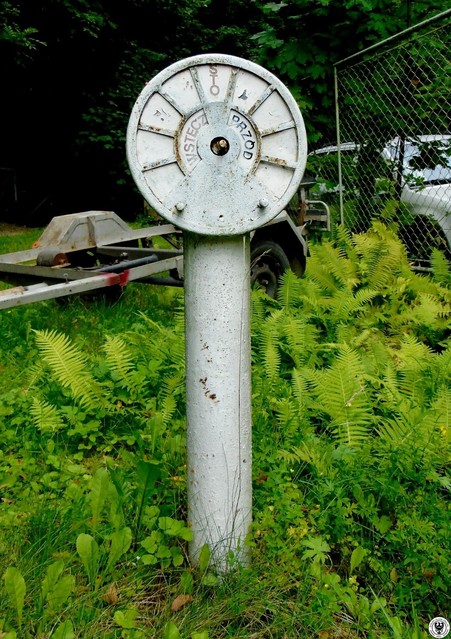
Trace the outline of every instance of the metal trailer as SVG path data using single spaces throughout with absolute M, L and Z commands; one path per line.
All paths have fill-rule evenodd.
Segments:
M 125 286 L 130 282 L 175 286 L 183 286 L 183 250 L 181 246 L 182 232 L 171 224 L 159 224 L 134 230 L 115 213 L 110 211 L 87 211 L 54 217 L 31 249 L 0 255 L 0 280 L 14 286 L 0 292 L 0 310 L 49 299 L 67 297 L 73 295 L 94 295 L 100 293 L 108 298 L 117 299 Z M 251 284 L 263 287 L 269 296 L 275 296 L 278 279 L 285 269 L 290 268 L 299 276 L 304 273 L 308 251 L 305 235 L 310 224 L 324 230 L 330 230 L 330 217 L 327 205 L 321 202 L 309 202 L 305 196 L 311 182 L 303 182 L 299 194 L 299 204 L 292 215 L 283 210 L 271 222 L 251 233 L 251 261 L 250 270 Z M 153 240 L 158 237 L 165 238 L 168 248 L 160 248 L 153 245 Z

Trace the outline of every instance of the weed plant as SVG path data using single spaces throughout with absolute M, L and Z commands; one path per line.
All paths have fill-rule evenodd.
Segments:
M 449 274 L 447 262 L 436 252 L 432 276 L 413 273 L 394 231 L 376 223 L 366 234 L 353 236 L 341 228 L 335 241 L 312 246 L 306 275 L 300 279 L 286 271 L 276 301 L 255 290 L 252 303 L 254 523 L 248 540 L 253 562 L 219 578 L 210 567 L 209 548 L 203 548 L 198 569 L 189 565 L 186 548 L 191 536 L 186 520 L 183 292 L 132 283 L 115 305 L 76 299 L 63 306 L 51 301 L 2 312 L 0 428 L 0 638 L 5 639 L 119 638 L 128 639 L 318 638 L 425 639 L 430 618 L 446 615 L 449 584 L 448 433 L 450 409 Z

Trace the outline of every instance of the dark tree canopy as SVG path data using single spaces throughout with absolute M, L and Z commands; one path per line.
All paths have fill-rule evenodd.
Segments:
M 145 82 L 171 63 L 191 55 L 208 52 L 227 53 L 250 59 L 261 64 L 276 74 L 291 88 L 306 116 L 310 135 L 317 137 L 333 115 L 330 73 L 333 61 L 405 27 L 407 5 L 412 5 L 416 21 L 431 12 L 432 1 L 413 2 L 397 0 L 298 0 L 278 3 L 234 0 L 126 0 L 114 3 L 101 0 L 0 0 L 0 47 L 3 95 L 1 106 L 2 139 L 0 163 L 0 218 L 32 225 L 47 223 L 51 216 L 86 209 L 112 209 L 130 219 L 140 212 L 142 203 L 127 169 L 125 155 L 125 132 L 131 109 Z M 17 197 L 13 194 L 16 179 Z

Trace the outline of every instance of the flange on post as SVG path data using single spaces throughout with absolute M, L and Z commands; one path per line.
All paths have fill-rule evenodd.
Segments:
M 185 59 L 166 68 L 145 86 L 132 110 L 127 133 L 127 156 L 132 175 L 144 198 L 164 218 L 185 231 L 184 243 L 186 353 L 188 515 L 194 538 L 189 551 L 194 562 L 203 546 L 208 543 L 216 566 L 226 570 L 231 555 L 239 561 L 246 561 L 245 539 L 251 523 L 251 421 L 249 232 L 269 222 L 286 206 L 298 187 L 305 169 L 307 146 L 304 123 L 296 102 L 286 87 L 272 74 L 256 64 L 233 56 L 206 54 Z

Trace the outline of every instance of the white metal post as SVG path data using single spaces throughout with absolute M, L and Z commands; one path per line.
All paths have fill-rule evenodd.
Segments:
M 249 314 L 250 280 L 249 233 L 269 222 L 285 207 L 296 191 L 304 171 L 307 154 L 305 128 L 298 106 L 287 88 L 271 73 L 251 62 L 227 55 L 207 54 L 181 60 L 160 73 L 145 86 L 134 106 L 127 131 L 127 154 L 132 175 L 148 203 L 167 220 L 184 231 L 184 254 L 188 452 L 187 460 L 189 521 L 195 535 L 189 552 L 195 564 L 202 546 L 208 543 L 216 568 L 227 570 L 230 550 L 238 561 L 246 562 L 245 540 L 251 521 L 251 434 L 250 323 Z
M 186 375 L 188 438 L 187 446 L 188 516 L 194 535 L 190 550 L 191 557 L 196 562 L 202 546 L 208 543 L 215 566 L 226 569 L 230 550 L 238 561 L 246 563 L 247 555 L 244 543 L 251 523 L 252 490 L 251 481 L 252 456 L 251 433 L 250 310 L 249 236 L 208 237 L 184 233 L 185 269 Z

